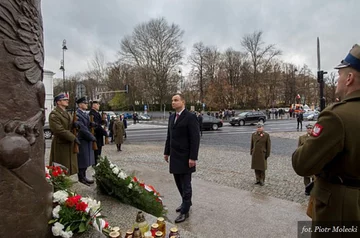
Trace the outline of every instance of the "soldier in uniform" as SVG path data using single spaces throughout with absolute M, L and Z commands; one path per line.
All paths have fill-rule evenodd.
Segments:
M 100 105 L 98 101 L 92 101 L 91 106 L 92 107 L 89 113 L 89 116 L 93 116 L 94 123 L 95 129 L 95 135 L 97 143 L 97 146 L 98 150 L 94 150 L 95 163 L 96 165 L 98 161 L 98 157 L 101 156 L 102 148 L 102 147 L 104 144 L 104 136 L 108 136 L 106 131 L 103 127 L 102 125 L 107 123 L 104 120 L 103 122 L 102 117 L 99 112 Z
M 113 125 L 113 129 L 114 139 L 117 149 L 118 152 L 123 151 L 121 150 L 121 146 L 124 142 L 124 139 L 123 139 L 125 131 L 125 128 L 123 123 L 120 119 L 121 116 L 116 116 L 116 118 Z
M 360 148 L 359 144 L 360 116 L 358 109 L 360 108 L 360 46 L 355 44 L 344 60 L 337 66 L 339 77 L 337 83 L 336 94 L 341 100 L 341 102 L 336 103 L 324 109 L 320 114 L 309 139 L 295 151 L 292 157 L 292 162 L 295 172 L 301 176 L 307 176 L 316 175 L 316 179 L 311 194 L 314 199 L 314 205 L 312 211 L 312 217 L 314 226 L 320 222 L 325 221 L 331 224 L 341 225 L 350 225 L 345 221 L 360 222 Z M 320 233 L 313 233 L 313 237 L 319 237 Z
M 92 148 L 92 142 L 96 142 L 96 138 L 91 134 L 90 130 L 91 124 L 89 115 L 85 112 L 88 107 L 88 102 L 84 96 L 76 101 L 78 108 L 76 113 L 78 118 L 78 122 L 80 127 L 78 135 L 78 138 L 80 142 L 78 158 L 78 165 L 79 169 L 78 176 L 79 182 L 89 186 L 95 182 L 91 179 L 86 178 L 86 172 L 87 168 L 95 164 L 94 152 Z
M 264 132 L 264 124 L 259 122 L 257 125 L 257 131 L 253 133 L 251 139 L 251 143 L 250 154 L 252 157 L 251 169 L 255 169 L 256 183 L 254 184 L 258 184 L 261 186 L 263 186 L 265 182 L 265 171 L 267 168 L 267 159 L 270 155 L 271 147 L 271 143 L 270 136 L 268 133 Z
M 305 142 L 310 136 L 312 132 L 313 126 L 311 124 L 307 124 L 309 125 L 306 125 L 307 132 L 306 134 L 299 137 L 298 143 L 298 147 L 302 146 Z M 311 182 L 311 178 L 313 178 L 310 176 L 304 176 L 304 181 L 305 189 L 307 185 Z M 305 191 L 305 195 L 308 196 L 311 194 L 306 190 Z
M 50 113 L 49 118 L 49 125 L 52 132 L 54 136 L 52 140 L 51 150 L 50 155 L 50 166 L 54 162 L 58 163 L 68 168 L 70 176 L 78 172 L 78 167 L 77 154 L 73 152 L 74 144 L 75 143 L 81 144 L 76 137 L 71 131 L 73 123 L 71 115 L 66 111 L 66 107 L 68 106 L 69 102 L 68 96 L 64 93 L 61 93 L 54 98 L 56 106 L 54 110 Z

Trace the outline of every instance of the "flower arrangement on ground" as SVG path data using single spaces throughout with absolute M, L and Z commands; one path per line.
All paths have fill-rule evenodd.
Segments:
M 45 167 L 46 177 L 47 181 L 53 185 L 54 189 L 54 191 L 62 190 L 66 190 L 70 188 L 73 184 L 74 183 L 68 176 L 68 171 L 66 168 L 58 166 L 47 166 Z
M 100 213 L 101 209 L 100 202 L 95 200 L 88 197 L 83 197 L 74 193 L 69 192 L 64 190 L 59 190 L 53 194 L 53 202 L 55 206 L 52 212 L 53 219 L 48 222 L 52 225 L 52 232 L 54 236 L 60 236 L 64 238 L 72 237 L 76 233 L 81 233 L 86 231 L 92 226 L 96 228 L 97 230 L 107 234 L 109 233 L 109 225 L 103 218 Z
M 162 203 L 160 195 L 153 187 L 145 184 L 139 181 L 136 177 L 132 176 L 128 176 L 124 171 L 114 164 L 106 158 L 101 158 L 95 168 L 95 177 L 97 185 L 100 191 L 104 193 L 115 197 L 122 202 L 133 206 L 146 212 L 158 217 L 160 216 L 164 216 L 166 212 Z

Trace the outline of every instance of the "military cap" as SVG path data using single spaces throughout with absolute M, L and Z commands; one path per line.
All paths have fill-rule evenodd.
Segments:
M 309 124 L 306 125 L 307 130 L 308 129 L 312 129 L 313 127 L 313 125 L 309 123 Z
M 100 102 L 96 100 L 93 100 L 89 102 L 92 104 L 99 104 Z
M 259 122 L 256 124 L 257 128 L 263 127 L 265 125 L 261 122 Z
M 88 103 L 86 97 L 82 97 L 80 98 L 75 102 L 78 104 L 83 103 L 87 104 Z
M 360 71 L 360 46 L 357 44 L 355 44 L 347 55 L 344 60 L 343 59 L 339 65 L 335 67 L 335 69 L 339 69 L 343 68 L 350 67 L 358 71 Z
M 62 93 L 58 94 L 58 95 L 54 97 L 54 101 L 56 104 L 57 101 L 64 100 L 68 100 L 69 99 L 68 94 L 65 93 Z

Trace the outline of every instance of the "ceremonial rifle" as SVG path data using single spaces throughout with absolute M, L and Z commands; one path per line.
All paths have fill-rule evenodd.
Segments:
M 75 136 L 76 137 L 77 137 L 78 129 L 74 125 L 77 121 L 78 119 L 76 115 L 76 104 L 77 98 L 75 97 L 74 107 L 73 112 L 72 128 L 72 132 Z M 75 142 L 74 141 L 74 145 L 73 152 L 75 153 L 79 153 L 79 145 Z
M 92 115 L 90 115 L 91 129 L 92 136 L 93 134 L 95 137 L 95 132 L 93 124 L 94 124 L 94 116 Z M 94 150 L 98 150 L 97 143 L 96 141 L 93 141 L 92 148 Z
M 317 76 L 317 80 L 319 84 L 320 88 L 320 111 L 322 111 L 325 107 L 324 89 L 324 74 L 327 74 L 327 72 L 323 72 L 325 71 L 321 70 L 320 61 L 320 44 L 319 37 L 317 37 L 317 70 L 318 68 Z

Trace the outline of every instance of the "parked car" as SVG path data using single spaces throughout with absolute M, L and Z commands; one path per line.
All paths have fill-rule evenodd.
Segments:
M 263 112 L 259 111 L 254 111 L 256 112 L 243 112 L 232 118 L 230 122 L 229 123 L 233 126 L 237 125 L 242 126 L 248 124 L 248 125 L 260 122 L 264 124 L 266 120 L 266 116 Z
M 139 116 L 139 120 L 151 120 L 151 116 L 148 114 L 142 114 Z
M 133 115 L 131 113 L 125 112 L 121 114 L 123 115 L 125 119 L 133 119 Z
M 201 116 L 203 117 L 202 126 L 203 130 L 208 130 L 206 129 L 215 130 L 219 130 L 217 129 L 223 126 L 223 121 L 212 116 L 206 115 Z
M 51 139 L 53 134 L 52 135 L 52 131 L 50 129 L 49 124 L 50 123 L 46 122 L 43 128 L 44 134 L 44 138 L 47 139 Z
M 319 115 L 319 112 L 317 111 L 307 111 L 307 112 L 303 114 L 303 116 L 304 120 L 317 120 Z

